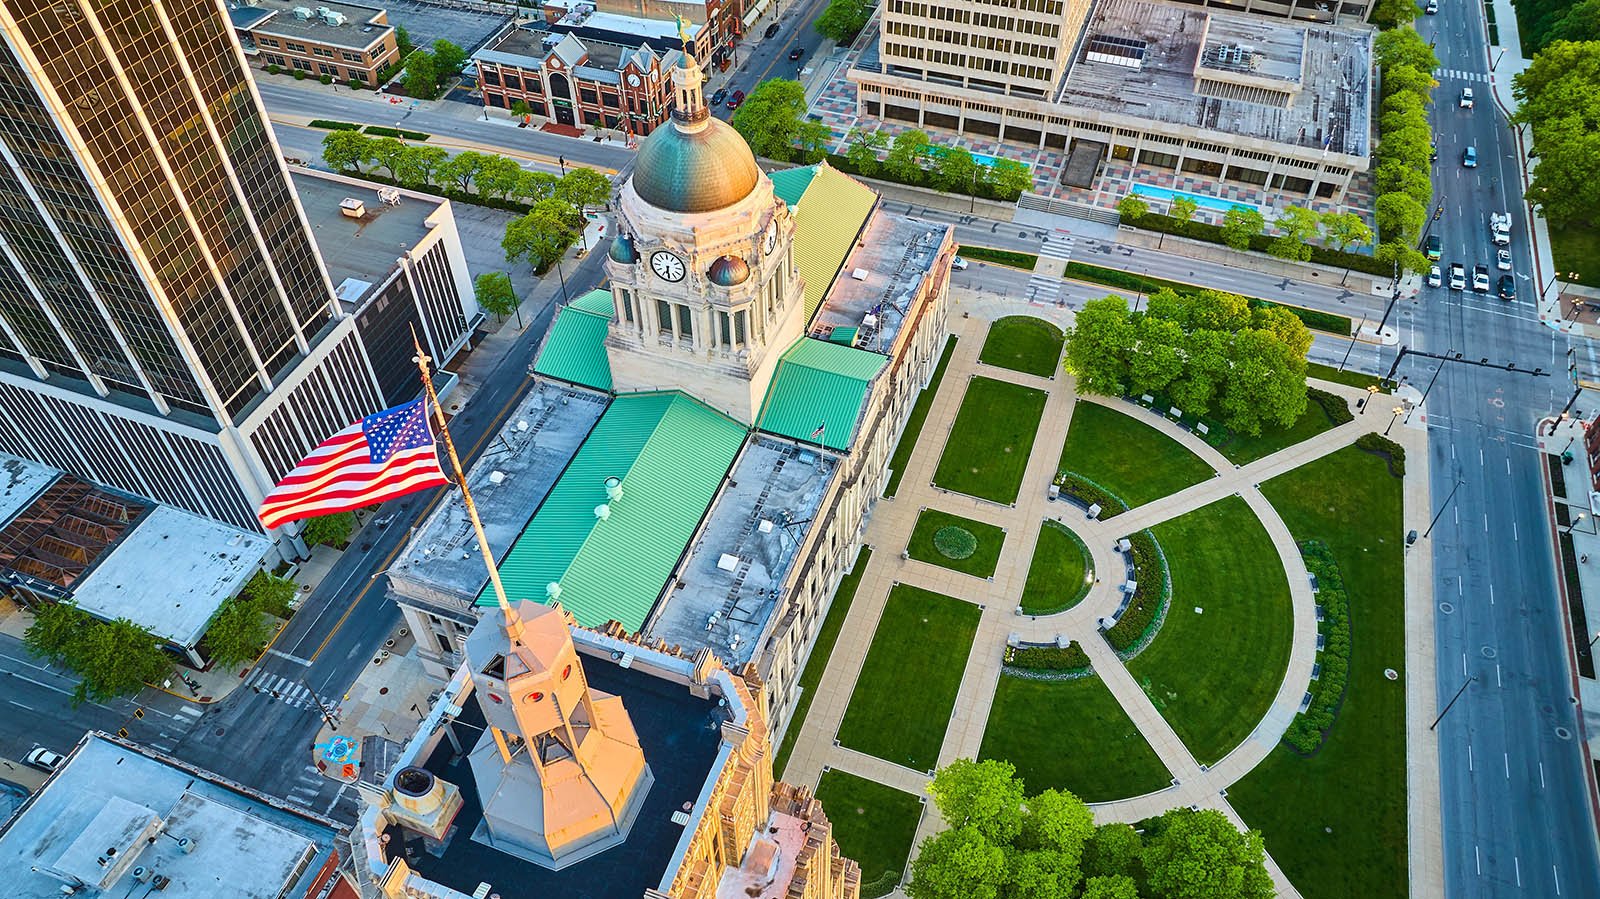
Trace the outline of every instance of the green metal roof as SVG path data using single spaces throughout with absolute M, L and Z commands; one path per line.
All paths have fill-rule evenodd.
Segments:
M 510 598 L 547 602 L 547 584 L 560 583 L 560 602 L 584 626 L 596 627 L 615 619 L 632 631 L 640 630 L 732 464 L 747 433 L 744 427 L 680 392 L 630 394 L 615 398 L 498 567 Z M 604 521 L 595 515 L 596 507 L 607 502 L 605 480 L 620 477 L 622 492 Z M 478 596 L 478 605 L 495 605 L 491 586 Z
M 535 365 L 536 373 L 608 392 L 614 384 L 604 344 L 613 310 L 612 294 L 606 290 L 594 290 L 572 301 L 560 310 L 551 325 L 549 333 Z
M 810 338 L 800 338 L 780 358 L 756 424 L 759 429 L 793 439 L 819 443 L 835 450 L 847 450 L 852 444 L 863 404 L 872 380 L 887 363 L 887 356 Z M 819 426 L 825 430 L 820 439 L 814 435 Z
M 877 201 L 878 195 L 869 187 L 824 163 L 814 166 L 814 175 L 807 185 L 796 213 L 795 261 L 804 279 L 804 300 L 807 323 L 811 320 L 853 247 L 856 239 Z
M 770 172 L 769 176 L 774 186 L 774 193 L 792 208 L 798 204 L 807 187 L 815 176 L 817 167 L 813 165 Z
M 827 338 L 829 342 L 846 345 L 853 345 L 856 338 L 859 332 L 859 328 L 855 327 L 835 327 L 830 332 Z

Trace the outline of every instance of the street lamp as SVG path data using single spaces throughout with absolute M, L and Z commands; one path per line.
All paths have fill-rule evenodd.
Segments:
M 1362 404 L 1362 407 L 1359 414 L 1364 414 L 1368 406 L 1370 406 L 1372 400 L 1380 390 L 1379 386 L 1375 384 L 1367 386 L 1367 390 L 1369 395 L 1366 402 Z
M 1592 650 L 1594 647 L 1596 642 L 1600 640 L 1600 631 L 1597 631 L 1594 638 L 1589 642 L 1589 648 Z
M 1567 527 L 1562 533 L 1568 535 L 1570 535 L 1575 527 L 1579 524 L 1587 517 L 1587 513 L 1580 512 L 1572 522 Z
M 1391 421 L 1383 433 L 1387 437 L 1394 424 L 1405 411 L 1404 405 L 1395 405 L 1392 410 L 1392 416 Z

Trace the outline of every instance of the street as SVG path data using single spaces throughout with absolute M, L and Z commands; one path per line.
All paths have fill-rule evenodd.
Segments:
M 828 4 L 826 0 L 773 0 L 776 9 L 765 14 L 753 24 L 753 32 L 735 52 L 735 66 L 726 78 L 714 78 L 708 90 L 726 89 L 730 96 L 738 90 L 748 94 L 760 83 L 771 78 L 797 79 L 803 70 L 817 62 L 817 53 L 825 38 L 811 25 Z M 734 111 L 727 108 L 726 101 L 715 108 L 714 115 L 730 121 Z M 779 31 L 771 38 L 764 38 L 765 30 L 775 21 L 779 23 Z M 789 56 L 796 49 L 803 51 L 800 60 L 790 60 Z M 753 49 L 746 49 L 753 42 Z

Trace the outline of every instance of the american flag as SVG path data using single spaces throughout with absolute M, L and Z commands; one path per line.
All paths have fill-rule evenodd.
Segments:
M 810 440 L 819 440 L 825 435 L 825 422 L 818 426 L 818 428 L 814 430 L 810 436 Z
M 268 530 L 296 520 L 360 508 L 449 482 L 440 466 L 428 422 L 426 402 L 420 399 L 374 414 L 341 431 L 320 444 L 266 496 L 257 515 Z

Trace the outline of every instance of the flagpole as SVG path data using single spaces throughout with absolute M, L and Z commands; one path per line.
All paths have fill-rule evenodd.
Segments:
M 521 624 L 509 601 L 489 545 L 483 525 L 477 511 L 456 449 L 447 426 L 443 410 L 436 395 L 429 367 L 429 358 L 422 349 L 413 327 L 412 334 L 418 364 L 427 398 L 435 413 L 440 433 L 464 500 L 464 504 L 472 525 L 491 581 L 494 587 L 499 606 L 504 614 L 508 631 L 513 631 Z

